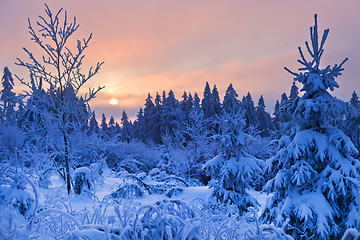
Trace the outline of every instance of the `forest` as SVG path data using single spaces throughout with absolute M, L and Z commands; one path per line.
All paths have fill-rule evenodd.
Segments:
M 134 121 L 130 120 L 124 110 L 120 122 L 116 122 L 113 116 L 97 115 L 91 109 L 91 101 L 103 87 L 92 88 L 84 95 L 84 85 L 101 71 L 102 61 L 86 71 L 82 69 L 86 50 L 90 45 L 92 34 L 81 40 L 72 39 L 79 26 L 76 18 L 70 18 L 64 9 L 54 12 L 45 5 L 45 13 L 35 21 L 29 20 L 28 27 L 31 40 L 42 55 L 33 54 L 31 49 L 23 48 L 29 59 L 17 59 L 16 65 L 28 70 L 28 78 L 22 78 L 4 66 L 0 96 L 0 207 L 2 216 L 0 222 L 0 239 L 246 239 L 358 239 L 360 227 L 360 101 L 355 90 L 348 99 L 340 100 L 330 93 L 339 86 L 337 81 L 346 66 L 347 58 L 332 66 L 320 64 L 329 30 L 319 31 L 316 14 L 310 29 L 310 39 L 299 49 L 298 70 L 284 68 L 289 74 L 289 84 L 271 112 L 267 112 L 263 95 L 256 102 L 250 92 L 241 98 L 230 83 L 221 101 L 216 85 L 206 83 L 202 94 L 186 92 L 178 100 L 172 90 L 149 94 Z M 14 93 L 14 84 L 21 84 L 26 90 L 21 93 Z

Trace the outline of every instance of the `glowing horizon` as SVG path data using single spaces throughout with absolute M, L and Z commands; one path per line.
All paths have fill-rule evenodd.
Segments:
M 292 82 L 292 76 L 283 70 L 284 65 L 295 71 L 299 67 L 297 47 L 304 46 L 304 42 L 309 40 L 309 27 L 313 25 L 313 13 L 318 13 L 320 32 L 329 27 L 330 34 L 326 44 L 323 63 L 328 64 L 338 63 L 347 56 L 350 60 L 345 65 L 345 72 L 338 80 L 340 88 L 333 94 L 345 101 L 349 100 L 353 91 L 359 92 L 357 66 L 360 61 L 360 33 L 358 29 L 360 2 L 353 0 L 343 2 L 324 0 L 314 2 L 309 0 L 297 4 L 278 0 L 257 2 L 228 0 L 222 1 L 199 1 L 188 3 L 181 1 L 141 1 L 137 2 L 109 0 L 105 2 L 80 0 L 75 2 L 70 0 L 60 1 L 35 1 L 19 0 L 17 1 L 0 1 L 0 44 L 0 68 L 8 67 L 12 73 L 27 79 L 28 73 L 14 64 L 16 57 L 27 60 L 21 48 L 25 46 L 31 51 L 36 51 L 27 32 L 27 17 L 35 24 L 38 15 L 44 15 L 44 3 L 46 2 L 54 12 L 63 7 L 70 17 L 76 16 L 80 27 L 72 42 L 93 33 L 93 38 L 86 52 L 84 72 L 99 61 L 106 62 L 98 75 L 84 87 L 106 86 L 90 104 L 100 118 L 103 111 L 109 119 L 112 114 L 118 120 L 124 108 L 130 118 L 134 118 L 139 108 L 143 106 L 148 93 L 153 96 L 158 92 L 173 90 L 179 100 L 183 92 L 197 92 L 201 98 L 207 80 L 212 87 L 215 83 L 222 98 L 228 85 L 232 83 L 240 98 L 249 91 L 256 105 L 260 94 L 264 96 L 267 111 L 272 113 L 274 103 L 284 91 L 288 95 Z M 118 100 L 118 104 L 110 105 L 109 101 L 113 98 Z M 16 90 L 21 89 L 16 81 Z

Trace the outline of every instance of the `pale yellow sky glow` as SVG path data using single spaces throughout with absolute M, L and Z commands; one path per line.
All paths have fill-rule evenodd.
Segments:
M 339 63 L 344 57 L 349 57 L 344 73 L 339 79 L 340 89 L 335 91 L 335 95 L 348 102 L 353 90 L 360 92 L 360 87 L 357 70 L 360 62 L 360 30 L 358 26 L 360 19 L 360 1 L 356 0 L 341 1 L 325 0 L 285 1 L 281 0 L 267 1 L 226 0 L 222 1 L 205 0 L 193 1 L 167 0 L 141 1 L 110 0 L 106 1 L 77 0 L 51 0 L 46 2 L 54 12 L 61 7 L 67 10 L 69 16 L 76 16 L 80 27 L 74 42 L 80 37 L 85 37 L 92 33 L 94 37 L 87 50 L 84 67 L 84 72 L 99 61 L 105 62 L 100 72 L 84 87 L 106 86 L 90 104 L 99 118 L 103 112 L 110 118 L 111 114 L 118 120 L 124 108 L 133 119 L 138 109 L 142 107 L 149 92 L 154 96 L 158 92 L 173 90 L 179 100 L 185 90 L 202 96 L 206 80 L 212 86 L 216 84 L 222 97 L 228 85 L 232 83 L 240 98 L 248 92 L 252 92 L 254 103 L 263 94 L 269 112 L 273 113 L 273 105 L 283 92 L 289 93 L 293 77 L 283 70 L 284 65 L 296 71 L 298 55 L 297 46 L 304 46 L 304 42 L 309 39 L 309 27 L 312 26 L 314 12 L 318 14 L 320 30 L 330 28 L 329 38 L 326 43 L 323 64 Z M 21 48 L 25 46 L 36 53 L 36 46 L 31 43 L 27 28 L 27 17 L 34 23 L 39 15 L 44 15 L 44 1 L 17 0 L 13 1 L 0 0 L 0 68 L 8 66 L 11 71 L 24 78 L 28 78 L 27 72 L 14 65 L 16 57 L 27 59 Z M 110 99 L 116 99 L 119 103 L 110 105 Z

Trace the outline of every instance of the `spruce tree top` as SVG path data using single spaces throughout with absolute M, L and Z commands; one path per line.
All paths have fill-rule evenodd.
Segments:
M 326 126 L 336 125 L 336 121 L 341 115 L 345 114 L 347 108 L 343 102 L 333 97 L 328 91 L 329 88 L 332 92 L 335 87 L 339 87 L 338 83 L 335 80 L 336 77 L 340 76 L 342 71 L 344 70 L 342 66 L 348 59 L 344 59 L 340 64 L 335 64 L 332 68 L 329 64 L 326 68 L 320 68 L 320 61 L 324 52 L 323 48 L 329 32 L 329 28 L 325 30 L 319 42 L 317 19 L 316 13 L 314 17 L 315 21 L 314 26 L 310 28 L 311 46 L 306 40 L 305 45 L 307 50 L 311 58 L 309 62 L 304 55 L 301 47 L 298 47 L 300 58 L 298 62 L 303 66 L 298 69 L 300 73 L 295 73 L 284 67 L 288 72 L 295 76 L 294 80 L 303 84 L 301 91 L 305 92 L 298 102 L 294 115 L 301 129 L 308 129 L 312 128 L 320 130 L 322 128 Z
M 257 109 L 260 110 L 260 109 L 263 110 L 265 109 L 265 105 L 264 100 L 262 94 L 261 97 L 259 99 Z
M 355 90 L 352 94 L 352 99 L 351 97 L 349 104 L 350 102 L 350 105 L 356 108 L 360 108 L 360 103 L 359 98 L 356 93 Z
M 4 89 L 11 89 L 9 90 L 13 89 L 14 82 L 13 79 L 12 75 L 9 69 L 7 68 L 9 67 L 5 67 L 4 70 L 4 74 L 2 78 L 2 82 Z
M 128 118 L 126 113 L 124 109 L 122 113 L 121 123 L 123 124 L 128 122 Z
M 339 76 L 344 69 L 342 67 L 344 63 L 349 59 L 345 58 L 339 65 L 335 64 L 333 68 L 329 65 L 325 68 L 321 69 L 320 64 L 321 58 L 324 52 L 323 48 L 329 32 L 329 29 L 325 29 L 320 42 L 319 41 L 318 30 L 317 17 L 316 13 L 314 16 L 315 22 L 314 26 L 310 28 L 311 46 L 309 44 L 306 40 L 305 44 L 306 48 L 312 59 L 309 61 L 306 59 L 300 46 L 298 48 L 301 59 L 297 60 L 303 67 L 299 68 L 300 73 L 295 73 L 291 71 L 285 67 L 288 72 L 295 76 L 294 80 L 299 82 L 303 84 L 303 88 L 300 90 L 306 92 L 305 95 L 309 98 L 318 94 L 323 94 L 327 92 L 327 88 L 333 91 L 335 87 L 338 88 L 339 86 L 335 80 L 335 78 Z
M 298 88 L 295 83 L 296 82 L 293 82 L 290 92 L 289 99 L 290 101 L 294 101 L 298 96 Z

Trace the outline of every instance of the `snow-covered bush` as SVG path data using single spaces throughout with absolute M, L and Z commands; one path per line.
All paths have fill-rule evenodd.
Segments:
M 1 215 L 0 222 L 0 240 L 10 240 L 25 239 L 29 239 L 30 232 L 28 228 L 27 227 L 27 220 L 26 222 L 24 218 L 19 218 L 18 214 L 15 210 L 10 207 L 8 207 L 0 206 Z
M 94 188 L 92 179 L 91 175 L 91 171 L 89 168 L 85 167 L 80 167 L 76 169 L 75 169 L 73 175 L 74 173 L 74 190 L 75 194 L 79 195 L 83 193 L 90 193 Z
M 228 204 L 235 204 L 239 209 L 241 215 L 246 211 L 248 207 L 254 207 L 258 205 L 257 201 L 246 191 L 249 187 L 249 181 L 252 176 L 261 172 L 261 166 L 263 162 L 250 155 L 246 151 L 246 145 L 255 138 L 243 132 L 245 124 L 244 116 L 242 113 L 234 114 L 223 113 L 221 117 L 218 118 L 218 124 L 220 127 L 220 134 L 214 136 L 218 141 L 223 153 L 206 162 L 203 167 L 207 175 L 212 177 L 211 187 L 213 187 L 213 195 L 221 202 Z
M 347 110 L 347 104 L 331 96 L 327 89 L 333 90 L 338 85 L 334 78 L 341 75 L 342 67 L 347 58 L 340 64 L 333 67 L 328 66 L 322 70 L 319 66 L 325 41 L 328 35 L 328 30 L 325 30 L 320 43 L 318 36 L 317 19 L 315 14 L 315 25 L 310 29 L 311 35 L 311 47 L 306 41 L 306 46 L 312 58 L 311 62 L 307 61 L 299 47 L 301 59 L 299 61 L 304 67 L 300 69 L 300 73 L 289 72 L 295 75 L 295 80 L 303 84 L 304 95 L 299 99 L 293 116 L 297 124 L 292 131 L 296 134 L 289 136 L 283 136 L 282 147 L 277 154 L 268 160 L 268 171 L 275 176 L 265 185 L 265 191 L 275 193 L 267 203 L 263 216 L 264 220 L 269 223 L 273 223 L 277 226 L 287 225 L 287 232 L 297 239 L 338 239 L 346 229 L 351 227 L 360 228 L 360 162 L 352 156 L 357 155 L 357 150 L 349 138 L 340 130 L 336 128 L 337 121 L 345 115 Z
M 91 173 L 92 181 L 95 185 L 95 183 L 100 184 L 104 183 L 104 178 L 103 176 L 104 168 L 107 166 L 103 166 L 106 164 L 98 163 L 93 163 L 89 166 Z
M 20 152 L 19 150 L 19 155 L 22 159 L 24 161 L 28 163 L 32 170 L 33 169 L 35 173 L 38 177 L 38 186 L 47 189 L 51 184 L 50 178 L 52 174 L 55 169 L 54 165 L 54 161 L 51 155 L 51 154 L 44 152 L 39 152 L 37 148 L 28 146 L 24 147 Z
M 28 239 L 33 225 L 34 217 L 38 209 L 38 193 L 35 185 L 26 174 L 17 169 L 13 169 L 7 165 L 6 167 L 0 169 L 0 211 L 1 215 L 0 222 L 0 239 Z M 26 188 L 30 185 L 32 189 Z
M 156 167 L 166 174 L 171 174 L 175 173 L 172 171 L 174 170 L 173 166 L 172 166 L 175 161 L 174 160 L 174 155 L 170 148 L 171 148 L 171 144 L 166 142 L 166 140 L 162 140 L 166 143 L 162 146 L 160 158 L 159 162 L 158 162 Z
M 239 239 L 244 240 L 255 239 L 278 240 L 292 240 L 291 236 L 285 234 L 283 229 L 275 227 L 274 225 L 270 225 L 262 224 L 258 216 L 257 210 L 253 208 L 249 208 L 250 211 L 240 217 L 238 208 L 236 206 L 232 205 L 217 204 L 210 201 L 205 202 L 199 199 L 195 199 L 190 205 L 198 218 L 199 232 L 200 239 Z
M 132 228 L 125 228 L 121 235 L 125 239 L 180 239 L 191 239 L 193 240 L 200 239 L 198 232 L 199 226 L 196 221 L 196 216 L 193 210 L 188 205 L 181 201 L 177 200 L 164 200 L 156 203 L 156 206 L 150 205 L 140 207 L 136 215 Z
M 29 193 L 26 187 L 27 182 L 23 175 L 18 173 L 17 170 L 10 169 L 6 171 L 6 170 L 2 169 L 1 174 L 2 182 L 0 188 L 0 205 L 7 205 L 12 206 L 17 209 L 19 213 L 25 217 L 29 217 L 33 214 L 35 205 L 35 200 L 33 196 Z
M 129 183 L 125 185 L 124 185 L 114 192 L 110 194 L 110 197 L 116 202 L 121 202 L 123 198 L 124 199 L 132 199 L 142 197 L 144 194 L 144 190 L 137 184 L 133 183 Z
M 188 123 L 184 124 L 181 130 L 182 135 L 184 140 L 183 145 L 189 153 L 189 167 L 191 172 L 192 177 L 198 177 L 201 181 L 200 172 L 202 171 L 202 167 L 206 160 L 214 157 L 217 153 L 218 145 L 211 136 L 214 134 L 209 128 L 211 120 L 205 117 L 202 110 L 193 108 L 190 112 Z

